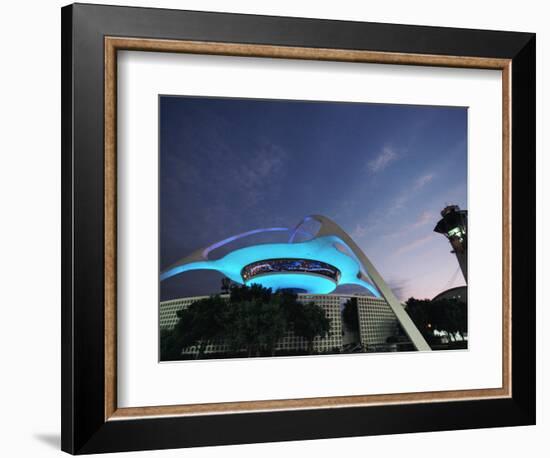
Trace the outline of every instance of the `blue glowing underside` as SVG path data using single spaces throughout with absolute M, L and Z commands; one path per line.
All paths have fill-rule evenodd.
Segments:
M 240 284 L 244 283 L 241 274 L 242 269 L 249 264 L 266 259 L 283 258 L 299 258 L 317 260 L 331 265 L 337 268 L 341 274 L 339 282 L 317 275 L 291 272 L 267 274 L 255 277 L 249 280 L 247 284 L 255 283 L 274 289 L 301 289 L 314 294 L 326 294 L 332 292 L 338 285 L 349 284 L 358 285 L 364 287 L 377 297 L 381 295 L 372 284 L 359 278 L 360 266 L 356 259 L 342 252 L 336 248 L 335 244 L 345 244 L 339 237 L 331 235 L 310 240 L 305 242 L 293 243 L 260 244 L 236 250 L 217 260 L 207 260 L 193 262 L 176 266 L 166 271 L 161 274 L 161 281 L 190 270 L 217 270 L 233 281 Z
M 266 288 L 270 288 L 274 291 L 281 289 L 285 289 L 302 290 L 308 293 L 319 294 L 327 294 L 333 291 L 336 286 L 336 282 L 326 277 L 318 275 L 306 273 L 270 273 L 272 274 L 260 275 L 243 282 L 247 285 L 258 284 Z

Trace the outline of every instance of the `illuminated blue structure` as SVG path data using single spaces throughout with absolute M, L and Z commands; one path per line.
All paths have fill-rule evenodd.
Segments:
M 332 292 L 340 284 L 356 284 L 368 289 L 375 297 L 380 297 L 380 293 L 361 271 L 360 264 L 356 258 L 343 252 L 345 246 L 339 237 L 333 236 L 325 236 L 304 242 L 294 243 L 275 243 L 254 245 L 236 250 L 217 260 L 204 259 L 200 260 L 185 259 L 161 274 L 161 281 L 187 271 L 203 269 L 218 271 L 236 283 L 249 285 L 255 283 L 274 289 L 299 289 L 311 294 L 326 294 Z
M 221 241 L 195 252 L 179 261 L 160 274 L 161 281 L 191 270 L 216 270 L 236 283 L 249 285 L 258 284 L 274 290 L 289 289 L 311 294 L 329 294 L 339 285 L 357 285 L 363 287 L 376 297 L 385 298 L 411 340 L 418 350 L 431 350 L 393 293 L 368 259 L 347 233 L 329 218 L 319 215 L 313 215 L 306 218 L 292 231 L 288 241 L 283 243 L 260 243 L 233 250 L 218 259 L 210 259 L 209 254 L 214 250 L 253 235 L 268 232 L 289 232 L 289 228 L 273 228 L 253 230 Z M 297 235 L 307 233 L 303 228 L 305 223 L 310 221 L 318 222 L 320 226 L 315 235 L 309 234 L 310 240 L 296 242 Z

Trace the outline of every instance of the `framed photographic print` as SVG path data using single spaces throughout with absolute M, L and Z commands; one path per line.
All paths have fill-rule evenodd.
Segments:
M 75 454 L 535 424 L 535 34 L 77 4 L 62 8 L 62 232 L 62 449 Z

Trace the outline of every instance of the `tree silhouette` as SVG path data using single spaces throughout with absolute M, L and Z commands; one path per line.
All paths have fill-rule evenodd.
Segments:
M 348 299 L 344 305 L 342 316 L 343 321 L 347 328 L 348 329 L 353 332 L 359 332 L 359 322 L 358 313 L 357 298 L 353 297 Z
M 225 333 L 226 320 L 228 313 L 228 303 L 218 295 L 192 302 L 188 308 L 178 311 L 177 315 L 179 319 L 174 329 L 174 344 L 180 346 L 180 349 L 188 348 L 192 346 L 198 346 L 197 358 L 201 358 L 204 354 L 205 349 L 209 344 L 221 339 Z
M 442 299 L 435 301 L 431 301 L 426 299 L 422 300 L 413 298 L 409 298 L 406 303 L 406 310 L 409 315 L 419 330 L 429 342 L 434 340 L 433 330 L 445 331 L 450 334 L 462 334 L 467 332 L 467 305 L 463 302 L 453 299 Z
M 294 323 L 294 331 L 295 335 L 302 337 L 306 340 L 308 353 L 313 353 L 313 344 L 314 338 L 318 336 L 324 338 L 329 334 L 330 328 L 330 322 L 323 309 L 312 302 L 310 302 L 301 306 Z
M 229 293 L 232 283 L 230 279 L 226 277 L 223 277 L 221 281 L 221 289 L 222 293 L 226 294 Z
M 176 360 L 180 359 L 182 346 L 178 344 L 176 340 L 175 333 L 171 330 L 166 329 L 162 329 L 160 333 L 160 348 L 161 360 L 165 361 Z
M 259 300 L 253 300 L 251 301 L 242 301 L 231 304 L 231 310 L 228 316 L 225 340 L 232 350 L 239 350 L 245 348 L 248 356 L 259 356 L 263 353 L 273 355 L 277 343 L 284 335 L 287 329 L 287 325 L 284 314 L 278 305 L 270 301 L 266 302 Z
M 231 284 L 229 288 L 230 295 L 227 300 L 218 295 L 195 301 L 188 308 L 177 311 L 178 321 L 173 330 L 162 330 L 161 335 L 161 360 L 181 359 L 182 350 L 197 347 L 196 358 L 203 358 L 206 348 L 209 344 L 222 342 L 227 345 L 233 353 L 246 352 L 247 356 L 273 355 L 278 342 L 290 331 L 307 340 L 309 353 L 313 353 L 313 342 L 316 337 L 326 338 L 330 329 L 330 321 L 326 316 L 324 309 L 313 303 L 303 304 L 298 301 L 297 295 L 287 291 L 274 292 L 257 284 L 249 286 Z

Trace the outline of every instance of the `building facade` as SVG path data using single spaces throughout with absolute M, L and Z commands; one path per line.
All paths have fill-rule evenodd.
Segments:
M 360 343 L 365 351 L 371 351 L 378 350 L 387 344 L 387 338 L 396 335 L 398 327 L 398 321 L 389 305 L 384 299 L 363 295 L 311 294 L 298 294 L 298 298 L 302 303 L 313 302 L 324 309 L 327 317 L 330 321 L 330 328 L 329 335 L 324 338 L 315 337 L 313 344 L 313 348 L 316 353 L 335 353 L 343 350 L 345 328 L 342 322 L 342 312 L 343 304 L 349 299 L 353 297 L 357 298 L 358 331 Z M 159 325 L 161 329 L 172 329 L 178 321 L 177 311 L 184 309 L 194 302 L 209 296 L 196 296 L 165 301 L 160 303 Z M 303 351 L 307 350 L 307 341 L 290 331 L 278 343 L 274 351 L 284 352 Z M 207 345 L 205 353 L 223 353 L 230 350 L 223 342 Z M 191 354 L 196 353 L 197 349 L 191 348 L 185 352 Z
M 459 287 L 454 287 L 439 293 L 431 301 L 446 300 L 454 300 L 468 304 L 468 293 L 467 286 L 457 286 Z
M 366 296 L 357 296 L 357 307 L 359 322 L 359 332 L 360 342 L 367 351 L 376 351 L 387 347 L 387 339 L 396 335 L 398 331 L 398 322 L 391 308 L 384 299 Z

